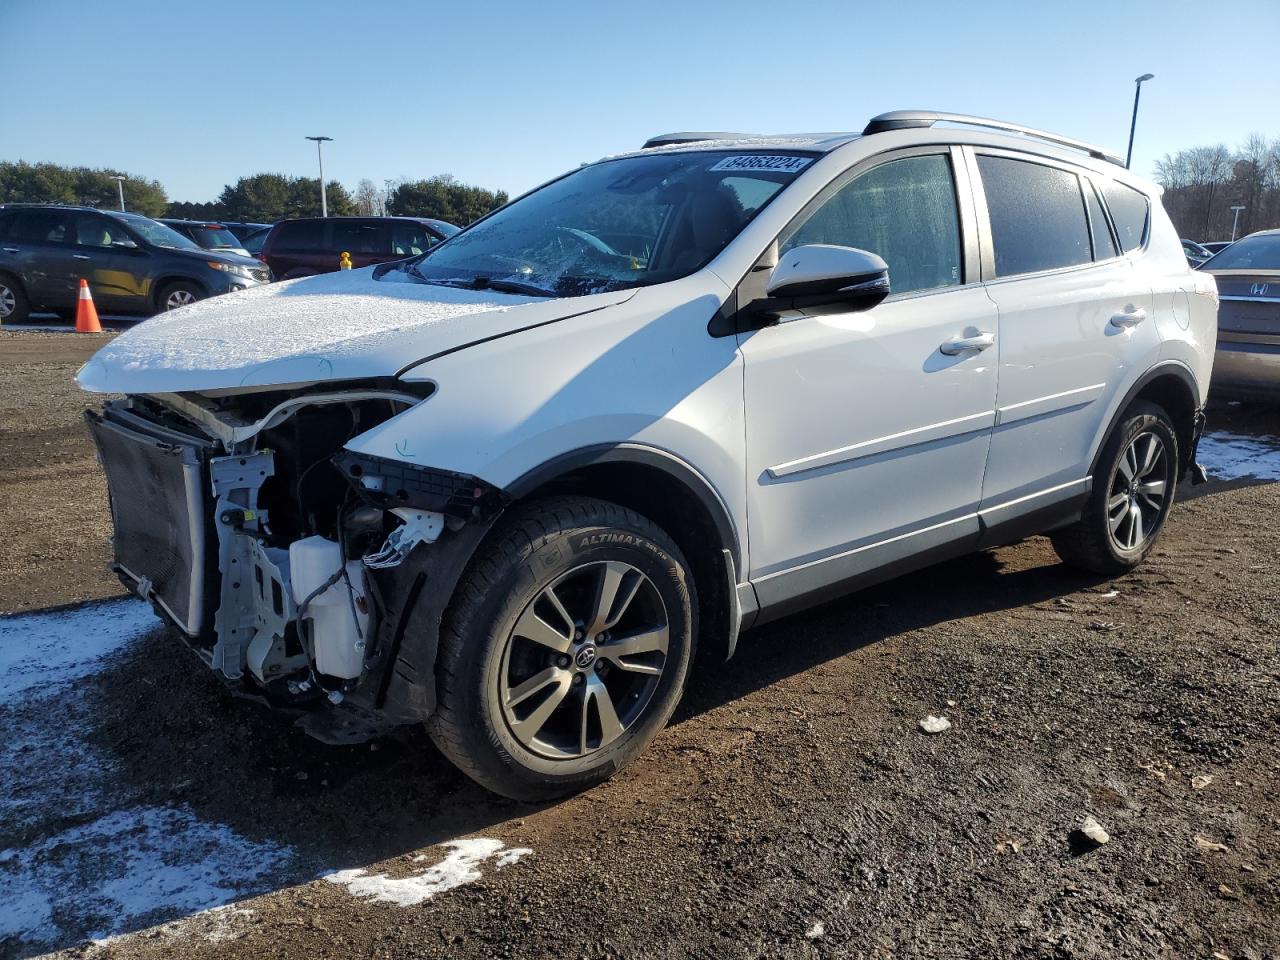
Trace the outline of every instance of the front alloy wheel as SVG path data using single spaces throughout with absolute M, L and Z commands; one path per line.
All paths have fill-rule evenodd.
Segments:
M 179 287 L 169 291 L 165 299 L 165 311 L 172 310 L 197 302 L 197 297 L 192 291 L 186 288 Z
M 553 759 L 580 758 L 610 745 L 632 727 L 650 702 L 666 666 L 670 631 L 663 601 L 651 580 L 640 570 L 625 561 L 607 560 L 577 566 L 544 588 L 526 608 L 507 638 L 498 679 L 498 695 L 504 719 L 513 736 L 532 752 Z
M 573 495 L 515 506 L 482 544 L 455 590 L 441 629 L 435 675 L 437 703 L 427 728 L 436 744 L 465 774 L 496 793 L 524 801 L 545 800 L 585 789 L 613 775 L 643 751 L 669 719 L 682 695 L 692 659 L 696 629 L 696 591 L 687 563 L 667 532 L 634 511 L 594 498 Z

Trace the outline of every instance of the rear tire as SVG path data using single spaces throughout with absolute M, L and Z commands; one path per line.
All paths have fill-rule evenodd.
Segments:
M 30 303 L 20 283 L 8 275 L 0 274 L 0 324 L 7 322 L 21 322 L 26 320 L 30 313 Z
M 1068 564 L 1102 575 L 1115 575 L 1133 569 L 1146 558 L 1162 530 L 1174 499 L 1180 460 L 1176 434 L 1171 419 L 1162 407 L 1146 401 L 1136 401 L 1128 408 L 1104 446 L 1093 479 L 1093 486 L 1081 519 L 1073 525 L 1050 534 L 1051 543 L 1061 559 Z
M 185 306 L 205 298 L 205 291 L 194 283 L 187 281 L 174 281 L 162 287 L 157 296 L 157 312 L 165 312 Z
M 641 515 L 613 504 L 585 497 L 565 497 L 519 506 L 492 535 L 461 580 L 444 619 L 436 673 L 439 704 L 427 727 L 435 743 L 464 773 L 489 790 L 517 800 L 536 802 L 575 793 L 607 779 L 642 752 L 667 722 L 683 693 L 692 659 L 696 622 L 696 596 L 688 565 L 669 535 Z

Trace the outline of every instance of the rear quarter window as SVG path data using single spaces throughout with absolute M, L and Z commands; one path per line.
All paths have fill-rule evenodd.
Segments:
M 1126 253 L 1142 246 L 1146 239 L 1150 216 L 1150 208 L 1148 198 L 1140 192 L 1117 182 L 1108 180 L 1102 182 L 1102 192 L 1118 236 L 1121 248 Z
M 1088 263 L 1093 259 L 1090 233 L 1078 176 L 1070 171 L 1022 160 L 979 154 L 977 161 L 986 197 L 994 246 L 997 277 L 1005 277 Z

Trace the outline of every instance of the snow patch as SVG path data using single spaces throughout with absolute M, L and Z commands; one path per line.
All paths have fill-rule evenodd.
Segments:
M 112 758 L 99 753 L 89 740 L 98 719 L 85 681 L 128 646 L 159 625 L 148 605 L 134 599 L 92 604 L 77 609 L 0 617 L 0 788 L 0 944 L 24 955 L 36 946 L 59 948 L 90 938 L 113 937 L 193 912 L 165 928 L 180 937 L 231 938 L 243 924 L 245 911 L 209 912 L 243 896 L 272 887 L 282 870 L 294 868 L 291 848 L 245 839 L 223 824 L 202 821 L 186 806 L 140 805 L 138 794 L 118 783 Z
M 223 825 L 206 823 L 184 808 L 141 807 L 112 812 L 90 823 L 57 833 L 25 848 L 0 851 L 0 884 L 7 892 L 0 906 L 0 939 L 16 935 L 30 941 L 50 942 L 66 929 L 95 931 L 88 935 L 95 940 L 116 933 L 143 918 L 200 911 L 224 905 L 290 862 L 292 851 L 272 844 L 247 840 Z
M 1197 459 L 1212 478 L 1226 480 L 1248 477 L 1254 477 L 1265 480 L 1280 480 L 1280 438 L 1268 436 L 1252 436 L 1218 431 L 1207 433 L 1201 438 L 1197 451 Z
M 454 888 L 481 879 L 480 865 L 493 858 L 495 869 L 510 866 L 533 851 L 527 848 L 506 848 L 504 842 L 489 838 L 472 838 L 444 843 L 450 851 L 443 860 L 423 872 L 396 879 L 385 873 L 371 874 L 362 868 L 337 871 L 324 875 L 323 879 L 346 888 L 353 896 L 374 902 L 387 903 L 405 907 L 414 906 Z M 424 854 L 413 858 L 416 863 L 428 859 Z
M 46 695 L 57 688 L 88 676 L 100 668 L 104 660 L 159 623 L 151 609 L 140 600 L 128 599 L 56 612 L 0 616 L 0 704 L 7 704 L 26 697 Z

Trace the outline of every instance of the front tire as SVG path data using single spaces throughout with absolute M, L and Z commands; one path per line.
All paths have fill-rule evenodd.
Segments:
M 1161 532 L 1173 502 L 1180 461 L 1177 439 L 1172 422 L 1164 408 L 1146 401 L 1137 401 L 1126 411 L 1104 447 L 1095 472 L 1092 490 L 1080 522 L 1049 535 L 1056 552 L 1067 563 L 1101 575 L 1116 575 L 1135 568 L 1147 556 Z
M 607 779 L 642 752 L 667 722 L 683 693 L 692 659 L 696 622 L 696 596 L 688 565 L 668 535 L 649 520 L 620 506 L 586 497 L 564 497 L 518 507 L 477 556 L 460 583 L 444 620 L 437 666 L 438 706 L 427 728 L 436 744 L 463 772 L 488 789 L 513 799 L 535 802 L 577 792 Z
M 157 306 L 158 312 L 165 312 L 195 303 L 205 297 L 205 293 L 202 288 L 193 283 L 186 281 L 175 281 L 164 286 L 157 295 Z

